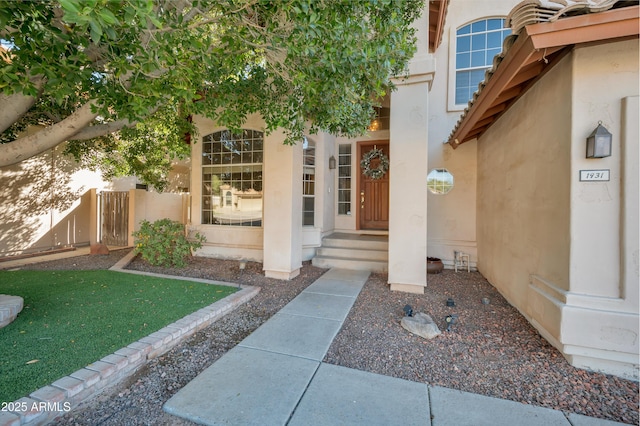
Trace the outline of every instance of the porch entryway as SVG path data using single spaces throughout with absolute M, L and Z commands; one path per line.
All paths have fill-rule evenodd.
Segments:
M 312 265 L 323 268 L 338 268 L 356 270 L 366 270 L 376 272 L 384 272 L 388 271 L 388 235 L 353 233 L 344 233 L 338 232 L 329 235 L 323 238 L 321 247 L 317 249 L 316 255 L 312 260 Z
M 389 147 L 389 140 L 381 140 L 375 141 L 358 142 L 358 162 L 359 168 L 358 179 L 359 197 L 358 220 L 357 220 L 359 230 L 388 230 L 389 226 L 389 173 L 388 169 Z M 362 164 L 365 158 L 369 171 L 381 171 L 379 176 L 375 176 L 367 175 Z M 380 157 L 385 157 L 386 165 L 381 164 L 384 159 Z

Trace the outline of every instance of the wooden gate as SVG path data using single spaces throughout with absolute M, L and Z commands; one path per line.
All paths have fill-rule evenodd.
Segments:
M 113 246 L 128 246 L 128 237 L 129 195 L 128 191 L 117 192 L 115 191 L 103 191 L 101 194 L 101 243 Z

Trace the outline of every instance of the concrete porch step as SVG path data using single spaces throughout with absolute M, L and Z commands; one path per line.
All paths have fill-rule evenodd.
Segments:
M 324 268 L 338 268 L 356 270 L 362 270 L 380 272 L 386 272 L 388 269 L 388 236 L 376 234 L 346 233 L 337 232 L 324 237 L 322 241 L 322 246 L 317 249 L 316 255 L 312 260 L 312 265 Z
M 338 268 L 354 270 L 363 270 L 377 272 L 386 272 L 388 269 L 388 262 L 386 261 L 345 258 L 322 256 L 317 256 L 312 259 L 312 265 L 322 268 Z
M 353 249 L 358 249 L 379 250 L 388 251 L 388 237 L 385 235 L 367 235 L 359 234 L 335 233 L 323 238 L 322 243 L 322 247 L 344 248 Z
M 344 258 L 348 259 L 361 260 L 388 261 L 388 250 L 382 250 L 364 249 L 356 248 L 341 248 L 326 246 L 324 246 L 317 249 L 316 255 L 322 257 Z

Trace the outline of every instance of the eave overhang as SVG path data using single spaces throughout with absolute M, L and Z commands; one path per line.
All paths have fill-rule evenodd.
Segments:
M 576 46 L 588 43 L 603 43 L 630 38 L 638 38 L 640 23 L 640 6 L 632 6 L 595 13 L 564 18 L 556 21 L 529 25 L 523 28 L 519 35 L 505 41 L 504 53 L 494 59 L 494 67 L 487 73 L 487 77 L 463 114 L 446 142 L 455 149 L 461 144 L 479 137 L 521 96 L 543 75 L 551 69 L 559 60 Z
M 442 40 L 445 22 L 449 0 L 430 0 L 428 8 L 429 14 L 428 18 L 429 32 L 428 36 L 429 38 L 429 52 L 433 53 L 436 51 Z

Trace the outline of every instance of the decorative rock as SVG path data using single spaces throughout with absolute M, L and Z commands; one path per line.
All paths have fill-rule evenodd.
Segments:
M 109 254 L 109 250 L 107 246 L 107 245 L 100 243 L 95 243 L 90 246 L 90 254 L 94 255 L 97 254 L 103 255 L 105 254 Z
M 433 320 L 429 315 L 420 312 L 411 317 L 404 316 L 401 321 L 401 326 L 408 331 L 412 333 L 431 340 L 441 334 L 441 332 Z
M 23 298 L 18 296 L 4 295 L 0 295 L 0 328 L 4 327 L 14 321 L 18 314 L 23 308 L 24 303 Z

